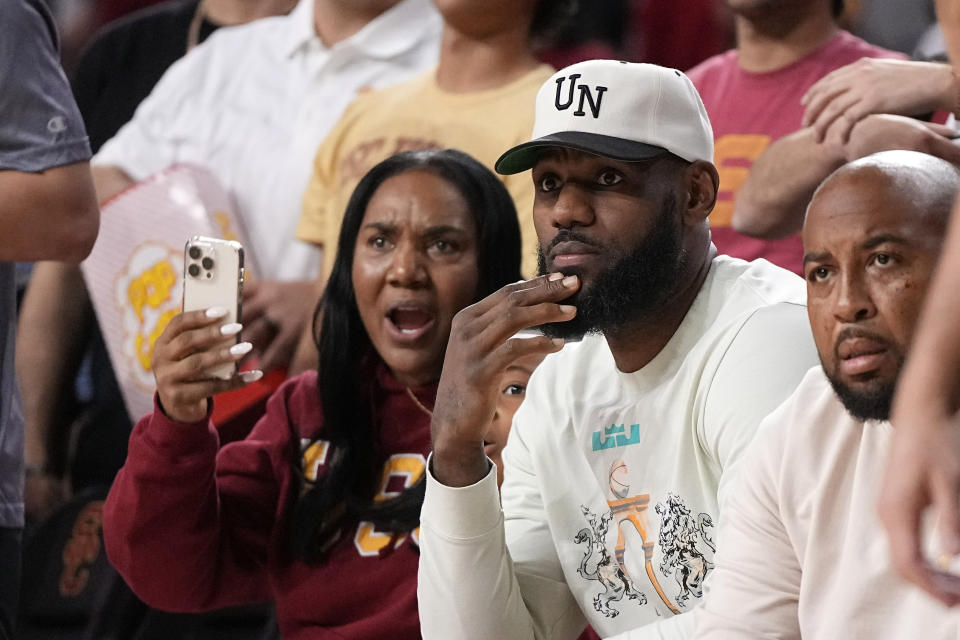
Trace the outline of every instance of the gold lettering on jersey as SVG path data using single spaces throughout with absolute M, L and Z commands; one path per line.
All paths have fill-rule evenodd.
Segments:
M 709 218 L 712 227 L 727 227 L 731 226 L 736 194 L 744 183 L 755 160 L 764 152 L 771 142 L 770 136 L 751 134 L 731 134 L 719 138 L 715 143 L 714 161 L 719 174 L 719 188 L 717 202 Z
M 374 498 L 374 502 L 380 502 L 396 497 L 400 490 L 409 488 L 417 483 L 424 475 L 426 466 L 426 459 L 421 454 L 395 454 L 388 459 L 384 465 L 380 488 Z M 390 532 L 382 532 L 377 530 L 372 523 L 364 521 L 360 523 L 354 539 L 354 545 L 360 555 L 365 557 L 376 556 L 395 539 L 394 545 L 397 549 L 407 540 L 407 535 L 396 536 Z M 402 483 L 402 489 L 391 491 L 389 487 L 398 477 Z M 419 539 L 419 527 L 410 535 L 416 545 Z

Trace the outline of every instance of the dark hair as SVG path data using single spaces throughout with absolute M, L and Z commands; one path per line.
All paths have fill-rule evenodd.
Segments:
M 385 180 L 408 171 L 429 171 L 446 180 L 464 196 L 473 217 L 477 235 L 478 286 L 475 301 L 520 278 L 521 239 L 516 210 L 508 191 L 492 172 L 470 156 L 457 150 L 431 150 L 399 153 L 376 165 L 360 180 L 347 205 L 342 224 L 336 258 L 323 296 L 314 314 L 315 339 L 319 353 L 318 382 L 324 425 L 323 438 L 331 443 L 332 456 L 326 473 L 311 483 L 305 479 L 292 515 L 290 537 L 294 553 L 308 563 L 322 563 L 344 527 L 363 519 L 401 535 L 418 527 L 424 489 L 423 482 L 402 492 L 397 498 L 375 504 L 372 499 L 378 474 L 379 430 L 374 421 L 375 392 L 369 367 L 378 357 L 362 323 L 352 283 L 352 270 L 356 240 L 370 199 Z M 297 469 L 302 473 L 299 437 L 295 437 Z M 318 316 L 322 318 L 319 336 L 316 330 Z
M 844 13 L 845 4 L 844 0 L 832 0 L 832 13 L 834 18 L 838 18 Z

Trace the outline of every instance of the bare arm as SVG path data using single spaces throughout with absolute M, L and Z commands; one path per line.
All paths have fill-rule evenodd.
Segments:
M 76 265 L 56 262 L 41 262 L 36 264 L 20 311 L 16 349 L 17 374 L 20 382 L 25 424 L 25 461 L 28 468 L 34 470 L 27 476 L 25 490 L 25 506 L 28 519 L 40 519 L 54 507 L 59 497 L 59 480 L 51 476 L 52 452 L 61 447 L 52 445 L 65 441 L 69 425 L 62 416 L 66 394 L 78 366 L 88 327 L 89 302 L 80 271 Z
M 0 193 L 4 194 L 0 207 L 0 218 L 3 231 L 0 235 L 0 261 L 59 260 L 78 263 L 88 255 L 94 244 L 99 227 L 99 210 L 88 163 L 81 162 L 32 173 L 9 170 L 0 171 Z
M 938 513 L 942 547 L 949 553 L 960 553 L 960 513 L 957 506 L 960 489 L 960 423 L 958 395 L 960 383 L 960 297 L 956 294 L 960 286 L 960 208 L 955 206 L 951 225 L 941 258 L 895 398 L 892 419 L 895 429 L 879 504 L 879 514 L 889 536 L 894 563 L 901 574 L 948 605 L 960 604 L 960 579 L 938 571 L 922 553 L 920 536 L 922 515 L 931 504 Z
M 807 204 L 816 188 L 832 171 L 845 163 L 877 152 L 897 149 L 917 151 L 937 156 L 960 166 L 960 148 L 948 139 L 954 132 L 951 128 L 898 115 L 872 114 L 860 119 L 852 129 L 848 141 L 842 146 L 828 140 L 818 144 L 815 129 L 808 127 L 775 142 L 757 160 L 736 197 L 733 225 L 736 230 L 747 235 L 763 238 L 779 238 L 801 230 Z
M 39 262 L 35 267 L 20 311 L 16 349 L 17 370 L 21 388 L 25 423 L 25 461 L 30 468 L 45 469 L 50 465 L 50 445 L 67 436 L 65 430 L 69 425 L 58 419 L 66 390 L 79 364 L 89 319 L 90 302 L 80 269 L 76 264 L 57 262 Z M 55 498 L 48 490 L 52 478 L 45 474 L 32 474 L 27 478 L 26 497 L 28 517 L 41 517 Z M 134 182 L 119 168 L 94 166 L 91 171 L 101 202 Z
M 804 128 L 774 142 L 754 163 L 746 180 L 736 195 L 732 223 L 735 230 L 746 235 L 770 239 L 784 237 L 800 230 L 807 204 L 817 186 L 833 171 L 846 162 L 843 148 L 827 143 L 818 143 L 815 129 Z

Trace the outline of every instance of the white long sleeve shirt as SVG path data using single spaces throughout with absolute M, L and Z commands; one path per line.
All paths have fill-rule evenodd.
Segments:
M 500 511 L 494 470 L 473 487 L 445 488 L 429 474 L 422 516 L 419 602 L 422 631 L 425 639 L 574 639 L 588 622 L 602 637 L 629 632 L 624 638 L 688 637 L 692 629 L 690 615 L 675 615 L 693 609 L 703 595 L 704 580 L 713 572 L 714 537 L 731 471 L 764 417 L 791 393 L 816 358 L 806 314 L 803 280 L 762 260 L 750 263 L 722 256 L 715 259 L 702 289 L 672 339 L 648 365 L 633 373 L 619 372 L 604 338 L 592 335 L 547 358 L 533 374 L 503 456 L 505 473 Z
M 314 279 L 320 270 L 320 251 L 294 238 L 316 150 L 360 89 L 385 87 L 408 79 L 436 65 L 442 22 L 431 0 L 402 0 L 348 38 L 327 48 L 317 35 L 314 24 L 314 0 L 301 0 L 289 15 L 265 18 L 240 26 L 221 29 L 170 67 L 131 119 L 95 156 L 93 164 L 119 167 L 137 181 L 181 161 L 207 166 L 235 199 L 240 219 L 263 278 L 286 280 Z
M 884 534 L 874 512 L 893 429 L 888 422 L 858 422 L 846 412 L 819 366 L 808 373 L 794 395 L 765 420 L 756 439 L 744 457 L 720 526 L 717 568 L 712 577 L 708 597 L 698 613 L 695 637 L 705 640 L 788 639 L 822 640 L 841 638 L 956 640 L 960 635 L 960 611 L 948 609 L 895 575 Z

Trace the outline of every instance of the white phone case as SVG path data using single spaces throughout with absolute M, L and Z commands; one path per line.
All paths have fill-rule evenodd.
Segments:
M 238 242 L 200 236 L 194 236 L 185 244 L 184 257 L 183 312 L 218 307 L 227 308 L 228 314 L 223 324 L 239 322 L 241 315 L 243 272 L 243 246 Z M 236 373 L 236 363 L 228 363 L 209 370 L 210 376 L 222 379 L 230 379 Z M 239 333 L 235 338 L 235 342 L 239 341 Z

